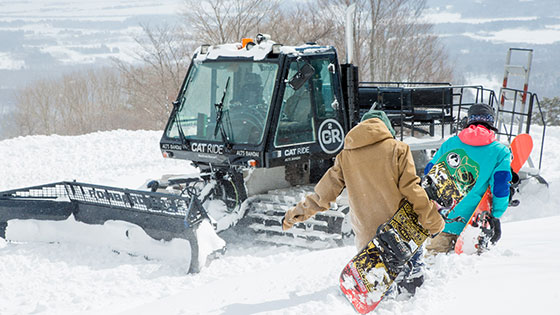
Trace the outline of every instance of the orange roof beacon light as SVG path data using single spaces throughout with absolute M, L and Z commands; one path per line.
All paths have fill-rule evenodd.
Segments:
M 250 38 L 243 38 L 242 41 L 242 47 L 240 48 L 247 48 L 248 51 L 253 46 L 255 45 L 252 39 Z

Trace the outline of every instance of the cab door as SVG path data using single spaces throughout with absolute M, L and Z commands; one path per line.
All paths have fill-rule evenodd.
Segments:
M 319 146 L 316 150 L 312 150 L 316 158 L 323 159 L 333 155 L 342 150 L 344 138 L 343 117 L 341 101 L 340 89 L 335 69 L 337 69 L 336 58 L 333 54 L 328 56 L 318 57 L 309 60 L 315 70 L 315 74 L 310 81 L 312 103 L 315 114 L 316 136 L 317 142 Z
M 274 146 L 277 148 L 308 144 L 315 142 L 315 123 L 310 80 L 308 80 L 297 90 L 286 83 L 282 103 L 275 135 L 274 140 Z M 294 61 L 290 62 L 287 78 L 292 78 L 300 69 L 301 61 Z
M 312 75 L 301 85 L 294 89 L 289 83 L 284 83 L 284 90 L 281 99 L 281 105 L 277 119 L 272 123 L 276 125 L 272 143 L 273 151 L 270 155 L 270 166 L 286 164 L 288 162 L 302 162 L 314 159 L 328 159 L 341 150 L 343 145 L 344 133 L 342 125 L 342 107 L 339 103 L 340 86 L 338 83 L 336 57 L 333 53 L 309 57 L 288 60 L 287 73 L 284 80 L 288 81 L 292 78 L 307 65 L 311 66 L 313 70 Z

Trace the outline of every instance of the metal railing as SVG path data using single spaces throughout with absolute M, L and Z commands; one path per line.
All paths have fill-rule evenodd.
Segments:
M 511 142 L 512 138 L 521 133 L 531 134 L 531 126 L 533 122 L 533 115 L 537 109 L 540 117 L 540 122 L 543 127 L 542 135 L 540 141 L 541 145 L 540 148 L 538 169 L 540 170 L 542 166 L 542 159 L 544 148 L 544 141 L 546 133 L 546 123 L 538 95 L 532 92 L 516 89 L 506 88 L 502 88 L 502 92 L 512 92 L 509 94 L 513 94 L 513 99 L 510 100 L 511 102 L 502 106 L 498 106 L 497 113 L 498 129 L 498 136 L 503 135 L 507 137 L 509 142 Z M 524 104 L 520 110 L 517 106 L 522 102 L 525 97 L 529 102 Z M 507 107 L 507 109 L 505 105 L 511 105 Z
M 509 143 L 517 135 L 524 132 L 530 134 L 530 130 L 534 111 L 539 110 L 543 132 L 540 140 L 541 144 L 538 168 L 541 170 L 546 126 L 538 96 L 531 92 L 507 88 L 502 88 L 502 93 L 506 92 L 513 93 L 514 97 L 511 104 L 503 108 L 498 101 L 498 96 L 494 90 L 485 88 L 481 85 L 451 85 L 447 83 L 409 82 L 361 82 L 359 88 L 370 89 L 370 93 L 381 103 L 378 107 L 386 112 L 393 124 L 398 136 L 402 141 L 405 135 L 416 136 L 416 134 L 436 136 L 435 131 L 437 126 L 441 126 L 441 138 L 458 133 L 465 126 L 468 110 L 473 104 L 484 103 L 489 105 L 497 111 L 496 119 L 498 123 L 498 136 L 506 136 Z M 521 101 L 521 95 L 528 95 L 528 104 L 523 109 L 516 105 Z M 415 97 L 415 92 L 417 96 L 432 93 L 428 103 L 422 103 L 422 97 Z M 372 106 L 363 103 L 360 108 L 360 117 Z M 445 133 L 448 126 L 449 132 Z M 430 130 L 422 130 L 426 127 Z

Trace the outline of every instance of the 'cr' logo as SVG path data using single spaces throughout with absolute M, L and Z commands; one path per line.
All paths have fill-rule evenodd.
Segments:
M 333 119 L 327 119 L 321 123 L 318 132 L 319 139 L 319 143 L 323 151 L 328 154 L 336 153 L 343 146 L 344 140 L 344 132 L 342 127 L 339 122 Z

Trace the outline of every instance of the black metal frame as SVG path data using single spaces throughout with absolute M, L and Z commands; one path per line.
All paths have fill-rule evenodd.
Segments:
M 540 170 L 542 166 L 542 159 L 544 147 L 544 142 L 546 131 L 546 123 L 538 95 L 535 93 L 518 89 L 506 88 L 502 88 L 502 95 L 504 91 L 513 92 L 514 97 L 513 100 L 513 106 L 511 110 L 505 109 L 500 106 L 497 109 L 501 116 L 503 114 L 507 114 L 511 115 L 509 129 L 504 124 L 504 132 L 499 131 L 498 134 L 507 136 L 509 143 L 517 134 L 513 131 L 515 118 L 520 116 L 521 119 L 525 125 L 524 133 L 530 134 L 530 129 L 532 121 L 532 117 L 535 107 L 536 106 L 541 118 L 540 122 L 543 127 L 542 137 L 540 141 L 541 143 L 539 155 L 539 160 L 538 169 Z M 518 99 L 518 95 L 522 95 L 521 97 L 526 99 L 527 95 L 529 101 L 526 113 L 517 110 Z M 498 104 L 496 96 L 493 100 Z
M 359 86 L 362 92 L 366 89 L 376 89 L 378 101 L 383 101 L 383 93 L 397 93 L 400 102 L 390 110 L 383 108 L 395 125 L 401 140 L 403 140 L 405 128 L 409 130 L 412 136 L 416 130 L 434 137 L 435 125 L 442 125 L 441 133 L 443 139 L 445 126 L 449 126 L 450 134 L 455 134 L 463 128 L 462 124 L 469 106 L 478 103 L 485 103 L 495 108 L 499 115 L 504 114 L 512 115 L 509 127 L 504 125 L 504 130 L 499 130 L 498 135 L 506 135 L 509 143 L 517 135 L 513 130 L 513 123 L 516 118 L 522 119 L 525 124 L 524 132 L 529 134 L 532 121 L 532 115 L 536 105 L 541 117 L 541 123 L 543 127 L 543 133 L 540 140 L 541 144 L 538 169 L 541 169 L 544 144 L 544 138 L 546 131 L 546 123 L 542 114 L 542 110 L 538 96 L 534 93 L 515 89 L 505 88 L 501 90 L 514 93 L 513 106 L 511 110 L 505 109 L 500 106 L 496 92 L 479 85 L 452 85 L 448 83 L 413 82 L 361 82 Z M 414 101 L 413 92 L 440 90 L 442 94 L 441 102 L 430 104 L 416 104 Z M 527 112 L 521 112 L 516 108 L 518 95 L 528 96 L 528 103 Z M 434 112 L 428 115 L 428 119 L 419 119 L 419 108 L 442 109 L 439 113 Z M 360 104 L 360 118 L 371 106 L 373 102 L 365 103 L 363 99 Z M 423 131 L 419 127 L 429 125 L 429 131 Z M 472 101 L 465 100 L 468 94 Z
M 385 111 L 389 118 L 399 131 L 400 139 L 403 140 L 405 128 L 410 130 L 412 137 L 417 132 L 428 134 L 431 136 L 435 136 L 435 125 L 442 125 L 442 134 L 443 136 L 445 126 L 449 124 L 451 132 L 454 121 L 453 107 L 453 86 L 448 83 L 414 82 L 360 82 L 361 95 L 360 104 L 360 117 L 372 107 L 372 102 L 378 102 L 380 109 Z M 394 103 L 390 104 L 385 99 L 385 94 L 394 96 L 398 94 L 398 104 Z M 367 94 L 371 96 L 375 96 L 376 100 L 367 99 Z M 437 101 L 435 95 L 441 93 L 441 99 Z M 430 131 L 421 130 L 421 127 L 428 126 Z M 419 95 L 424 97 L 424 100 L 417 101 Z M 425 99 L 429 92 L 432 95 Z M 370 93 L 365 93 L 368 89 Z

